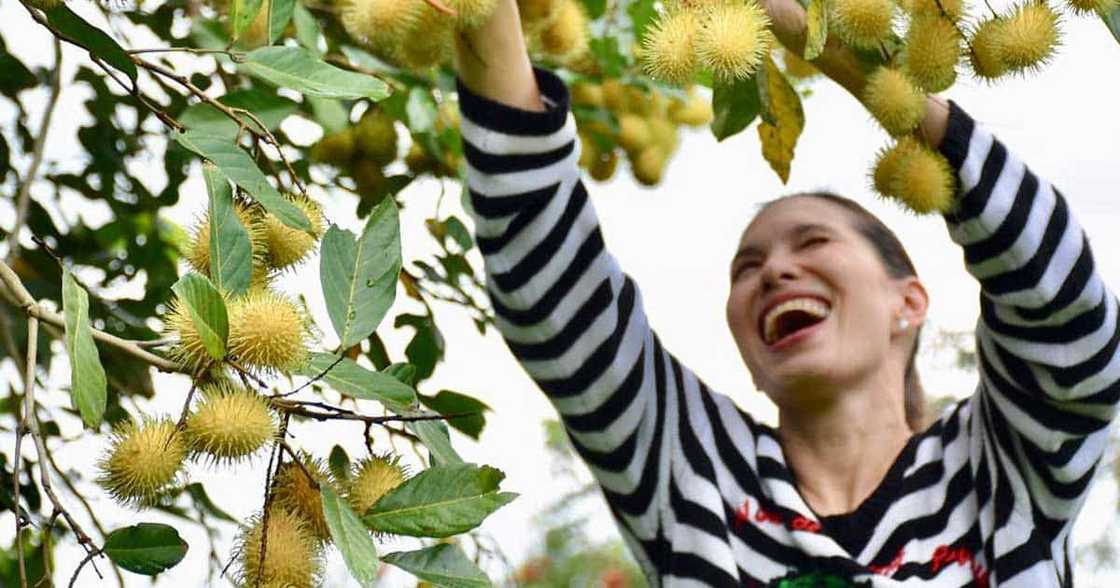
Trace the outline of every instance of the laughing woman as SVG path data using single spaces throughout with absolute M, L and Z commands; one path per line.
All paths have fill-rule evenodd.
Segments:
M 529 65 L 514 0 L 501 0 L 493 19 L 461 40 L 458 65 L 471 206 L 499 327 L 512 351 L 557 408 L 581 457 L 589 464 L 632 551 L 653 585 L 770 586 L 1072 586 L 1069 533 L 1101 456 L 1120 391 L 1116 299 L 1097 275 L 1087 240 L 1062 197 L 956 105 L 931 96 L 920 135 L 954 167 L 960 184 L 953 210 L 945 218 L 952 239 L 963 248 L 968 270 L 982 287 L 977 338 L 979 381 L 975 393 L 924 428 L 914 354 L 929 300 L 902 246 L 889 229 L 853 201 L 827 194 L 797 194 L 768 203 L 746 228 L 731 266 L 727 321 L 754 381 L 779 407 L 779 427 L 764 426 L 707 387 L 667 351 L 648 323 L 638 289 L 607 251 L 577 165 L 579 150 L 566 87 L 555 75 Z M 796 0 L 774 0 L 768 8 L 778 38 L 796 51 L 802 43 L 804 14 Z M 864 75 L 842 48 L 830 45 L 816 65 L 858 97 Z

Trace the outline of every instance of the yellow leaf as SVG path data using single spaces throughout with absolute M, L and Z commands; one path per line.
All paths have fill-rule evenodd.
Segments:
M 776 65 L 772 57 L 768 55 L 765 59 L 764 66 L 759 69 L 758 78 L 763 120 L 757 128 L 762 146 L 762 154 L 785 184 L 788 180 L 796 143 L 804 127 L 805 120 L 800 97 Z
M 828 33 L 828 18 L 824 0 L 809 0 L 807 11 L 807 19 L 806 42 L 803 56 L 805 60 L 812 61 L 820 56 L 826 44 Z

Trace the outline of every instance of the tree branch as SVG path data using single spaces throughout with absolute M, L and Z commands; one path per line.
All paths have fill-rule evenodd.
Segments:
M 61 89 L 62 58 L 61 43 L 57 37 L 54 40 L 54 49 L 55 61 L 50 81 L 50 90 L 36 137 L 32 153 L 32 159 L 16 197 L 17 204 L 15 221 L 12 230 L 8 236 L 8 252 L 6 258 L 9 263 L 17 258 L 20 248 L 19 237 L 22 227 L 26 220 L 30 202 L 30 192 L 44 158 L 44 149 L 53 114 L 56 108 Z

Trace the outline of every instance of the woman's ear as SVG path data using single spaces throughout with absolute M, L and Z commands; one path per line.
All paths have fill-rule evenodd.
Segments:
M 902 304 L 899 310 L 899 318 L 906 320 L 910 327 L 916 328 L 923 324 L 928 311 L 929 299 L 928 294 L 922 283 L 917 277 L 909 276 L 896 281 L 898 286 Z

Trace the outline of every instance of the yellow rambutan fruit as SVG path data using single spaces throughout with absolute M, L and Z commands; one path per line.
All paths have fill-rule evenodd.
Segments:
M 460 28 L 474 28 L 486 21 L 492 13 L 497 4 L 497 0 L 446 0 L 445 5 L 456 12 L 456 19 L 457 23 Z
M 246 587 L 277 588 L 310 588 L 319 584 L 322 565 L 321 547 L 301 518 L 281 508 L 270 508 L 266 529 L 262 515 L 256 516 L 238 538 L 236 551 L 239 555 L 239 584 Z M 260 557 L 263 542 L 265 549 L 264 558 Z M 262 532 L 267 535 L 267 540 L 262 542 Z
M 329 540 L 330 533 L 322 507 L 319 485 L 331 483 L 321 461 L 302 454 L 300 460 L 304 468 L 292 462 L 285 462 L 277 472 L 273 501 L 276 506 L 284 509 L 300 517 L 307 523 L 309 531 L 316 537 L 322 540 Z M 314 481 L 307 476 L 309 472 Z
M 216 361 L 207 350 L 198 331 L 190 312 L 186 305 L 175 296 L 169 301 L 167 313 L 163 315 L 164 331 L 167 336 L 173 337 L 176 341 L 168 351 L 169 358 L 188 369 L 192 374 L 206 364 Z
M 881 42 L 891 36 L 894 19 L 894 5 L 892 0 L 835 0 L 831 3 L 832 11 L 830 23 L 840 38 L 853 47 L 862 48 L 877 48 Z
M 276 432 L 276 424 L 266 399 L 256 393 L 228 381 L 205 385 L 201 390 L 203 399 L 195 408 L 187 420 L 183 432 L 184 438 L 191 451 L 198 455 L 203 455 L 215 462 L 233 462 L 251 456 L 273 438 Z
M 1026 69 L 1039 67 L 1054 54 L 1059 40 L 1058 16 L 1048 4 L 1041 2 L 1030 2 L 1017 7 L 1013 14 L 1002 21 L 1002 25 L 995 29 L 995 39 L 1004 62 L 1010 71 L 1021 71 Z
M 289 268 L 305 260 L 314 249 L 318 240 L 325 231 L 322 207 L 307 196 L 299 195 L 290 199 L 309 219 L 311 228 L 310 232 L 290 227 L 272 214 L 267 214 L 262 221 L 267 245 L 267 263 L 270 268 L 278 270 Z
M 344 0 L 339 3 L 339 19 L 346 31 L 351 37 L 385 55 L 392 55 L 402 43 L 407 33 L 418 20 L 424 5 L 424 0 Z
M 631 169 L 636 180 L 641 184 L 647 186 L 654 186 L 660 182 L 667 162 L 667 155 L 660 146 L 652 145 L 641 150 L 636 156 L 631 159 Z
M 588 47 L 588 19 L 581 4 L 576 0 L 563 0 L 553 21 L 541 31 L 539 38 L 540 48 L 547 55 L 561 61 L 573 60 L 585 53 Z
M 413 142 L 410 147 L 404 159 L 404 161 L 409 171 L 416 175 L 433 172 L 436 167 L 436 163 L 434 158 L 430 157 L 421 145 L 417 142 Z M 352 172 L 356 181 L 361 189 L 362 182 L 358 177 L 358 166 Z M 380 175 L 380 181 L 384 181 L 384 176 L 380 169 L 370 165 L 364 167 L 374 167 Z
M 670 107 L 668 113 L 671 120 L 675 123 L 694 127 L 704 126 L 712 122 L 713 112 L 710 101 L 698 93 L 694 88 L 690 88 L 687 99 L 683 101 L 675 101 Z
M 746 78 L 753 74 L 761 62 L 769 46 L 768 39 L 765 33 L 769 24 L 769 17 L 755 2 L 729 2 L 714 5 L 704 10 L 695 41 L 697 54 L 702 65 L 713 73 L 717 78 L 728 81 Z
M 353 130 L 355 138 L 355 145 L 362 156 L 380 166 L 384 166 L 396 159 L 398 148 L 398 135 L 394 119 L 381 109 L 374 107 L 365 112 Z
M 961 38 L 956 26 L 950 21 L 940 16 L 920 16 L 912 19 L 906 38 L 905 61 L 905 71 L 918 86 L 928 92 L 940 92 L 950 87 L 955 81 L 957 75 L 956 66 L 961 56 Z
M 863 94 L 863 103 L 889 134 L 896 136 L 909 132 L 918 126 L 925 114 L 926 96 L 899 70 L 886 67 L 878 67 L 868 78 Z
M 650 130 L 651 142 L 655 145 L 660 146 L 665 153 L 672 153 L 677 147 L 679 143 L 679 135 L 678 126 L 670 120 L 661 116 L 652 116 L 646 119 Z
M 601 85 L 604 106 L 609 110 L 618 114 L 626 111 L 628 107 L 628 103 L 625 84 L 616 78 L 610 78 L 603 81 Z
M 345 167 L 352 159 L 356 151 L 356 145 L 355 136 L 351 128 L 346 130 L 325 135 L 309 149 L 309 155 L 312 161 L 329 164 L 338 167 Z
M 386 494 L 400 485 L 407 479 L 407 471 L 399 462 L 399 457 L 389 454 L 372 456 L 357 463 L 351 476 L 348 492 L 348 499 L 351 506 L 357 514 L 362 515 Z
M 999 39 L 1001 34 L 999 30 L 1004 21 L 998 18 L 984 21 L 977 26 L 970 41 L 970 61 L 974 74 L 979 78 L 991 80 L 1001 77 L 1009 71 L 1004 58 Z
M 639 115 L 630 113 L 619 115 L 619 131 L 617 139 L 618 144 L 624 149 L 631 152 L 637 152 L 649 145 L 652 141 L 652 135 L 647 119 Z
M 614 174 L 617 168 L 619 157 L 617 150 L 613 149 L 608 152 L 599 154 L 598 158 L 591 164 L 589 171 L 590 176 L 597 181 L 603 182 L 609 180 Z
M 421 5 L 418 17 L 408 28 L 402 40 L 393 56 L 403 67 L 414 70 L 424 70 L 449 60 L 454 42 L 454 19 L 430 6 L 425 0 L 421 0 Z
M 287 372 L 301 365 L 307 359 L 308 321 L 303 312 L 288 298 L 274 291 L 266 289 L 250 289 L 246 294 L 230 301 L 227 305 L 229 320 L 228 350 L 245 367 L 268 372 L 273 371 Z
M 783 49 L 782 58 L 784 65 L 784 73 L 789 77 L 796 79 L 808 79 L 819 75 L 820 71 L 811 63 L 795 53 L 787 50 Z
M 647 28 L 642 43 L 640 54 L 645 72 L 653 78 L 668 84 L 683 85 L 691 81 L 696 75 L 699 65 L 696 53 L 695 40 L 700 21 L 694 12 L 689 10 L 681 10 L 662 14 L 657 21 Z
M 1070 8 L 1076 13 L 1091 15 L 1095 13 L 1102 14 L 1107 14 L 1117 7 L 1119 3 L 1115 0 L 1067 0 Z
M 210 219 L 208 210 L 199 215 L 190 231 L 190 238 L 185 252 L 185 257 L 190 267 L 199 273 L 208 276 L 210 275 Z M 263 257 L 265 244 L 263 228 L 258 221 L 258 217 L 249 206 L 238 200 L 234 200 L 234 211 L 240 223 L 245 229 L 249 236 L 255 261 Z
M 98 483 L 118 502 L 131 506 L 142 506 L 154 504 L 164 492 L 176 484 L 187 453 L 187 445 L 174 423 L 166 419 L 145 418 L 139 425 L 130 420 L 116 427 L 112 434 L 110 446 L 97 463 L 100 473 Z
M 599 158 L 599 151 L 596 143 L 593 138 L 589 136 L 586 132 L 582 130 L 578 132 L 580 148 L 580 154 L 578 164 L 581 168 L 589 169 L 594 162 Z
M 904 0 L 903 5 L 907 12 L 914 16 L 941 16 L 946 17 L 955 22 L 960 21 L 963 17 L 966 10 L 966 6 L 963 0 Z
M 559 13 L 563 0 L 518 0 L 518 7 L 523 29 L 529 34 L 535 33 L 546 27 L 553 22 Z
M 898 196 L 895 192 L 901 164 L 908 155 L 921 147 L 918 141 L 909 135 L 898 139 L 895 144 L 880 151 L 873 169 L 872 180 L 874 189 L 882 195 L 888 197 Z
M 954 203 L 956 182 L 950 165 L 944 156 L 923 145 L 909 149 L 899 160 L 888 189 L 892 196 L 918 214 L 936 213 L 944 213 L 950 210 Z
M 604 104 L 604 98 L 602 88 L 599 84 L 585 81 L 577 81 L 572 84 L 570 90 L 572 104 L 577 105 L 593 107 L 602 107 Z

